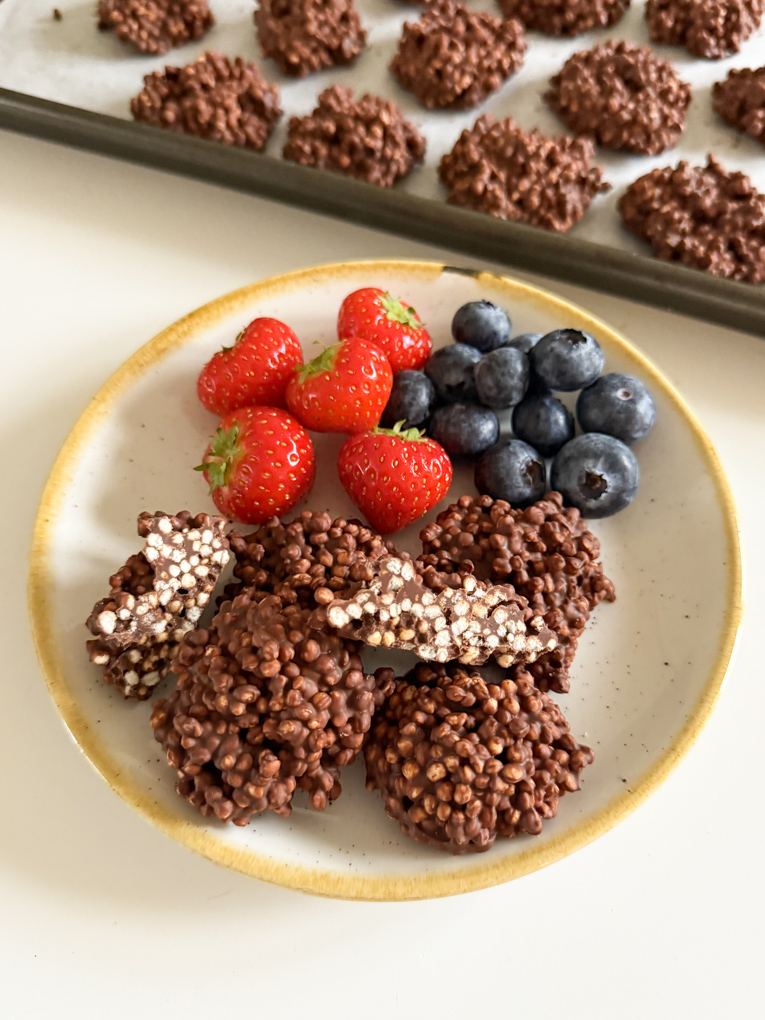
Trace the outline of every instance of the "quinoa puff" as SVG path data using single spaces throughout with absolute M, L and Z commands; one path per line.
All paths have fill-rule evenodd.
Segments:
M 156 739 L 166 751 L 168 764 L 178 772 L 176 790 L 205 816 L 240 825 L 267 809 L 283 816 L 289 815 L 295 789 L 306 790 L 312 808 L 322 810 L 340 794 L 339 770 L 354 761 L 370 727 L 373 714 L 385 695 L 385 677 L 378 686 L 373 676 L 364 672 L 356 642 L 312 630 L 308 624 L 309 612 L 264 592 L 246 591 L 222 605 L 209 630 L 200 629 L 186 636 L 173 665 L 179 684 L 171 696 L 156 703 L 150 720 Z
M 534 686 L 531 675 L 520 666 L 496 683 L 486 679 L 474 668 L 422 664 L 402 679 L 396 679 L 394 690 L 376 719 L 365 752 L 368 788 L 381 790 L 388 815 L 399 824 L 403 833 L 420 843 L 455 854 L 489 850 L 498 836 L 508 838 L 523 833 L 539 835 L 545 821 L 556 816 L 560 797 L 579 789 L 580 772 L 595 759 L 592 751 L 575 740 L 559 707 Z M 378 682 L 391 685 L 392 671 L 378 669 Z

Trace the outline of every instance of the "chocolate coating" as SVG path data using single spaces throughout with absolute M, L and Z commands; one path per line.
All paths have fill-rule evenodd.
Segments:
M 263 55 L 272 58 L 285 75 L 301 78 L 320 69 L 352 63 L 365 47 L 366 35 L 352 0 L 261 0 L 254 16 L 258 39 Z
M 103 31 L 113 30 L 121 41 L 132 45 L 143 54 L 161 55 L 173 48 L 201 38 L 214 25 L 215 20 L 206 0 L 100 0 L 98 7 L 98 28 Z
M 497 0 L 505 17 L 516 17 L 528 27 L 551 36 L 575 36 L 594 29 L 608 27 L 619 20 L 630 5 L 630 0 Z
M 765 8 L 765 0 L 648 0 L 646 7 L 646 19 L 651 39 L 658 43 L 683 46 L 693 55 L 709 59 L 720 59 L 739 51 L 742 43 L 760 26 Z
M 765 66 L 755 70 L 747 69 L 731 70 L 724 81 L 716 83 L 713 88 L 713 106 L 718 115 L 730 125 L 750 135 L 765 146 Z

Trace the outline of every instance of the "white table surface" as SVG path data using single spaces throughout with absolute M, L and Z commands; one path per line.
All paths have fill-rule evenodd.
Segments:
M 765 700 L 761 649 L 765 558 L 761 516 L 765 493 L 765 341 L 566 285 L 540 280 L 606 319 L 641 346 L 682 390 L 717 446 L 738 503 L 744 544 L 746 617 L 717 709 L 694 749 L 661 790 L 615 830 L 565 861 L 503 887 L 443 900 L 402 904 L 345 903 L 296 894 L 220 869 L 164 838 L 114 796 L 77 749 L 57 716 L 35 660 L 25 606 L 27 556 L 35 509 L 47 472 L 71 424 L 111 371 L 162 327 L 209 299 L 251 281 L 308 264 L 367 257 L 457 258 L 443 251 L 174 177 L 0 132 L 0 440 L 6 528 L 3 538 L 1 627 L 5 652 L 0 713 L 0 1016 L 7 1020 L 206 1018 L 238 1008 L 239 1016 L 285 1020 L 355 1015 L 374 1020 L 428 1016 L 522 1017 L 532 1010 L 590 1020 L 761 1017 L 764 813 L 761 775 Z

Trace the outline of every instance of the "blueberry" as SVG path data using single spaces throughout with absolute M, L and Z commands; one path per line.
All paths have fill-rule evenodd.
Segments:
M 626 507 L 635 496 L 640 476 L 638 462 L 629 447 L 612 436 L 594 432 L 580 435 L 573 439 L 560 450 L 553 461 L 551 471 L 551 486 L 563 494 L 564 502 L 577 508 L 587 517 L 598 518 L 609 516 Z
M 553 390 L 564 391 L 574 391 L 588 386 L 596 380 L 603 368 L 605 358 L 600 345 L 590 334 L 573 329 L 560 329 L 547 334 L 533 347 L 529 355 L 530 364 L 541 381 Z
M 646 436 L 655 422 L 656 408 L 651 394 L 645 385 L 636 377 L 619 373 L 610 373 L 600 377 L 597 381 L 580 393 L 576 407 L 578 420 L 583 431 L 604 433 L 616 437 L 629 445 Z
M 492 351 L 506 343 L 511 333 L 511 322 L 505 310 L 484 299 L 464 304 L 455 314 L 452 324 L 452 333 L 454 340 L 458 343 L 470 345 L 484 353 Z
M 524 354 L 528 355 L 530 351 L 538 342 L 542 337 L 542 333 L 524 333 L 512 338 L 506 342 L 505 346 L 519 350 Z
M 475 382 L 478 399 L 489 408 L 502 409 L 515 405 L 522 399 L 527 389 L 529 372 L 527 356 L 513 347 L 503 347 L 484 356 L 475 368 Z
M 543 459 L 537 451 L 526 443 L 516 439 L 502 439 L 482 455 L 475 468 L 474 479 L 479 493 L 505 500 L 515 507 L 523 508 L 539 500 L 546 492 L 546 471 Z
M 513 412 L 512 425 L 513 431 L 518 438 L 531 445 L 546 457 L 554 456 L 562 446 L 574 437 L 575 429 L 573 416 L 563 404 L 549 392 L 528 394 L 518 405 Z
M 482 354 L 474 347 L 462 344 L 456 344 L 439 349 L 432 354 L 425 367 L 425 372 L 433 384 L 439 398 L 445 402 L 473 402 L 476 398 L 474 372 L 475 366 L 481 360 Z
M 428 430 L 428 435 L 441 445 L 450 456 L 475 456 L 481 453 L 496 442 L 499 436 L 499 423 L 496 415 L 492 410 L 474 405 L 460 404 L 445 405 L 434 412 Z
M 404 370 L 394 375 L 390 397 L 383 413 L 381 423 L 385 428 L 390 428 L 400 421 L 404 421 L 406 428 L 424 426 L 429 418 L 436 397 L 433 385 L 429 378 L 422 372 L 411 370 Z

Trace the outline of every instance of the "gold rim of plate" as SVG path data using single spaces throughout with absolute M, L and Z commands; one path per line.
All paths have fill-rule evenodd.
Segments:
M 731 656 L 741 615 L 741 564 L 737 515 L 729 486 L 714 448 L 692 411 L 657 367 L 614 330 L 579 307 L 540 288 L 507 277 L 418 260 L 371 260 L 333 264 L 292 272 L 236 290 L 201 307 L 162 331 L 120 366 L 90 402 L 64 442 L 46 482 L 34 526 L 28 585 L 29 614 L 39 663 L 51 695 L 74 740 L 107 783 L 128 804 L 168 836 L 217 864 L 274 884 L 319 895 L 371 901 L 395 901 L 441 897 L 485 888 L 514 879 L 553 863 L 603 835 L 643 803 L 671 773 L 692 746 L 714 707 Z M 626 351 L 687 420 L 716 488 L 726 528 L 728 577 L 727 608 L 722 624 L 717 655 L 699 697 L 673 743 L 639 779 L 593 816 L 580 821 L 544 845 L 530 839 L 520 853 L 494 859 L 491 854 L 477 855 L 475 864 L 450 871 L 399 876 L 345 876 L 320 868 L 309 868 L 275 860 L 252 850 L 230 846 L 202 824 L 190 824 L 187 818 L 158 804 L 150 794 L 123 774 L 107 745 L 89 725 L 68 685 L 52 638 L 50 546 L 60 507 L 83 448 L 116 399 L 134 379 L 205 329 L 229 315 L 275 293 L 357 273 L 360 267 L 374 274 L 407 273 L 434 280 L 445 272 L 467 273 L 504 292 L 509 300 L 519 299 L 560 315 L 560 320 L 591 332 Z

